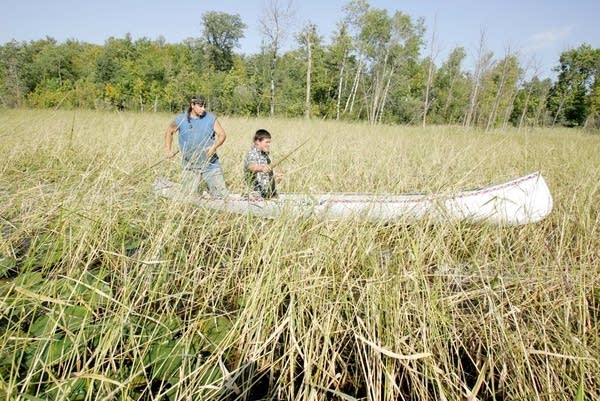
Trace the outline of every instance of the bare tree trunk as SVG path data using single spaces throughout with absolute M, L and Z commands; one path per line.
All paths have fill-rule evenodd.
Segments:
M 345 55 L 340 68 L 340 69 L 340 71 L 338 85 L 338 93 L 336 105 L 336 120 L 339 120 L 340 116 L 340 109 L 342 92 L 343 82 L 343 77 L 345 66 Z
M 275 112 L 275 75 L 277 55 L 277 50 L 273 50 L 270 67 L 270 117 L 274 116 Z
M 457 79 L 458 74 L 454 74 L 451 80 L 447 98 L 443 109 L 443 115 L 446 122 L 447 124 L 447 113 L 451 103 L 453 99 L 453 92 L 455 83 Z
M 562 97 L 561 101 L 558 108 L 553 120 L 552 125 L 553 126 L 555 126 L 559 116 L 561 112 L 564 105 L 566 99 L 566 95 L 563 94 Z
M 370 125 L 374 125 L 376 120 L 378 105 L 379 94 L 380 90 L 379 88 L 381 84 L 382 77 L 379 76 L 379 74 L 375 74 L 375 79 L 372 85 L 372 97 L 371 104 L 367 108 L 367 117 Z M 368 98 L 368 95 L 365 97 Z
M 312 44 L 311 40 L 310 35 L 307 35 L 307 65 L 306 86 L 305 109 L 305 119 L 311 119 L 311 84 L 312 62 Z
M 497 86 L 497 88 L 492 107 L 492 109 L 489 114 L 485 130 L 487 131 L 493 126 L 495 126 L 495 121 L 497 112 L 503 93 L 507 75 L 508 61 L 508 56 L 509 52 L 507 52 L 507 56 L 505 57 L 504 62 L 503 68 L 500 81 Z
M 350 95 L 349 96 L 346 102 L 346 104 L 344 110 L 344 115 L 347 111 L 351 113 L 352 113 L 353 108 L 355 100 L 356 92 L 357 92 L 360 80 L 360 77 L 362 69 L 362 58 L 361 58 L 358 65 Z
M 10 63 L 8 67 L 9 72 L 8 76 L 12 79 L 6 83 L 10 83 L 11 88 L 14 96 L 14 105 L 18 107 L 22 105 L 21 101 L 22 99 L 22 95 L 20 79 L 19 75 L 18 66 L 16 62 L 15 63 L 11 58 Z
M 464 125 L 466 127 L 470 127 L 471 125 L 475 110 L 477 105 L 476 101 L 477 101 L 478 92 L 480 83 L 479 80 L 479 76 L 476 74 L 474 78 L 473 84 L 470 96 L 469 104 L 466 115 L 465 114 Z
M 386 86 L 383 95 L 381 105 L 379 109 L 379 112 L 377 120 L 378 123 L 381 123 L 382 115 L 383 117 L 384 109 L 386 104 L 390 86 L 391 86 L 391 82 L 395 69 L 395 68 L 393 64 L 386 84 Z
M 539 102 L 537 109 L 536 107 L 535 121 L 538 126 L 544 126 L 546 120 L 544 117 L 544 121 L 540 121 L 541 115 L 545 107 L 545 101 L 547 97 L 548 93 L 548 90 L 546 90 L 543 95 L 544 96 L 540 96 L 544 101 Z
M 508 123 L 510 119 L 510 115 L 511 115 L 514 108 L 514 103 L 516 99 L 518 92 L 518 91 L 515 87 L 511 95 L 510 100 L 506 106 L 503 121 L 503 128 L 507 128 L 508 127 Z
M 429 98 L 429 94 L 432 83 L 433 77 L 433 62 L 430 58 L 428 72 L 428 76 L 426 84 L 425 96 L 424 101 L 424 108 L 422 122 L 422 127 L 426 127 L 427 117 L 428 111 L 430 107 Z
M 436 36 L 435 25 L 435 18 L 434 21 L 434 28 L 432 32 L 430 53 L 428 71 L 428 75 L 426 85 L 425 95 L 424 102 L 424 107 L 422 123 L 422 127 L 425 127 L 426 125 L 428 111 L 430 107 L 429 100 L 430 89 L 432 85 L 433 78 L 434 56 L 435 42 Z
M 483 67 L 484 58 L 485 36 L 485 31 L 481 31 L 478 53 L 478 57 L 474 75 L 473 80 L 472 88 L 470 96 L 469 105 L 465 117 L 464 122 L 464 126 L 470 127 L 472 122 L 475 111 L 477 104 L 477 98 L 481 83 L 481 78 Z
M 288 0 L 284 5 L 278 0 L 266 0 L 266 5 L 262 16 L 259 21 L 260 25 L 260 30 L 267 39 L 267 46 L 271 53 L 271 58 L 269 75 L 270 79 L 270 114 L 272 117 L 275 113 L 276 95 L 275 74 L 276 76 L 276 64 L 279 50 L 285 36 L 285 29 L 289 26 L 293 13 L 293 0 Z
M 384 86 L 384 82 L 386 74 L 387 68 L 387 63 L 389 56 L 389 48 L 388 48 L 384 57 L 380 72 L 375 74 L 375 81 L 373 84 L 373 96 L 370 107 L 370 111 L 368 114 L 368 119 L 371 125 L 375 124 L 378 118 L 380 104 L 380 100 L 383 96 Z
M 519 121 L 518 130 L 520 131 L 524 124 L 524 122 L 528 109 L 528 107 L 532 91 L 533 85 L 530 85 L 526 95 L 525 101 L 521 115 Z
M 387 92 L 390 86 L 393 77 L 394 67 L 393 62 L 388 73 L 388 62 L 390 58 L 390 48 L 387 46 L 380 75 L 376 77 L 376 80 L 374 84 L 374 88 L 372 106 L 372 112 L 370 118 L 371 125 L 380 122 L 386 102 Z
M 534 85 L 531 82 L 527 91 L 523 109 L 519 118 L 518 129 L 520 131 L 524 124 L 527 114 L 531 97 L 533 90 Z M 537 77 L 539 69 L 535 58 L 532 58 L 528 64 L 525 74 L 526 75 L 530 68 L 533 63 L 533 68 L 534 72 L 532 76 Z

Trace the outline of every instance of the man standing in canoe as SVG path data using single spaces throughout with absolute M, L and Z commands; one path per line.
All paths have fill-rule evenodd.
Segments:
M 247 153 L 244 162 L 244 176 L 250 192 L 249 194 L 251 198 L 260 198 L 269 199 L 277 196 L 275 181 L 279 181 L 284 176 L 280 173 L 274 173 L 269 154 L 272 139 L 270 133 L 264 129 L 258 129 L 254 136 L 254 145 Z
M 226 134 L 215 115 L 206 111 L 206 100 L 202 95 L 191 97 L 187 112 L 177 115 L 167 128 L 165 134 L 166 158 L 173 158 L 178 152 L 172 151 L 173 134 L 178 131 L 178 142 L 182 157 L 183 168 L 182 173 L 182 191 L 189 195 L 197 193 L 199 184 L 203 181 L 207 185 L 209 192 L 212 196 L 222 197 L 229 194 L 225 183 L 216 151 L 225 142 Z

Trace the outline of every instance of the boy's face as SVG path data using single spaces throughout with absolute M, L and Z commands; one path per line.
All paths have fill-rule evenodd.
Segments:
M 255 141 L 255 145 L 258 150 L 264 152 L 269 152 L 269 151 L 271 144 L 271 138 L 263 138 L 265 139 Z

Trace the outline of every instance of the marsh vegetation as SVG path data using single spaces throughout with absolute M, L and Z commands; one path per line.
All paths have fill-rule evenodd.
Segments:
M 179 180 L 179 163 L 164 160 L 162 135 L 171 115 L 80 111 L 4 110 L 0 112 L 0 396 L 12 400 L 210 400 L 579 400 L 600 398 L 600 193 L 599 136 L 565 129 L 483 131 L 449 127 L 424 128 L 301 120 L 220 118 L 229 138 L 220 151 L 226 179 L 232 191 L 243 189 L 241 163 L 256 128 L 267 128 L 274 134 L 273 160 L 310 139 L 279 167 L 286 175 L 281 192 L 365 191 L 403 193 L 463 189 L 502 181 L 540 169 L 554 196 L 554 211 L 541 223 L 519 227 L 460 223 L 370 224 L 355 220 L 328 222 L 287 217 L 269 220 L 209 211 L 153 196 L 150 187 L 157 174 Z

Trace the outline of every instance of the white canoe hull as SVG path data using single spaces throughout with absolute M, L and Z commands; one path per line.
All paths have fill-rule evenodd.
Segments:
M 372 222 L 415 221 L 420 219 L 484 221 L 496 224 L 521 225 L 540 221 L 550 213 L 553 204 L 552 197 L 545 181 L 539 171 L 504 183 L 452 194 L 416 194 L 396 195 L 332 193 L 307 195 L 303 194 L 281 194 L 277 199 L 267 200 L 251 200 L 239 195 L 231 195 L 226 198 L 186 197 L 180 193 L 178 184 L 160 178 L 156 180 L 153 186 L 156 194 L 169 198 L 176 198 L 205 208 L 241 214 L 250 214 L 255 216 L 273 218 L 283 215 L 296 216 L 312 216 L 326 220 L 358 217 Z

